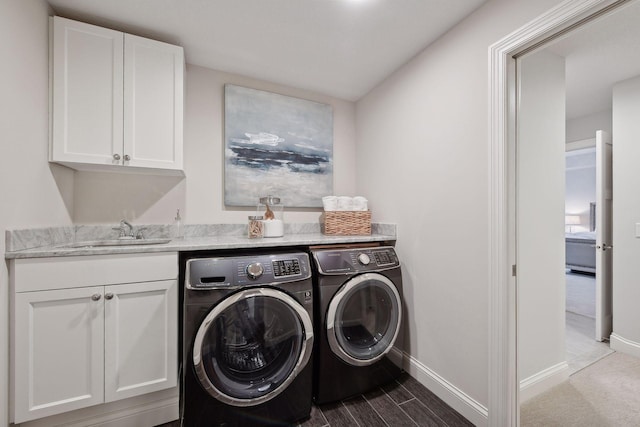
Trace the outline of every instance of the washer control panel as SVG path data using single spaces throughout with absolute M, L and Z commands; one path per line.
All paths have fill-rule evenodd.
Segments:
M 398 267 L 400 263 L 393 247 L 376 247 L 372 248 L 327 249 L 313 251 L 313 255 L 319 270 L 321 274 L 348 274 L 371 271 L 378 271 Z
M 187 289 L 204 289 L 202 290 L 229 288 L 251 285 L 277 284 L 307 279 L 311 277 L 309 258 L 306 253 L 289 253 L 285 254 L 248 256 L 238 256 L 214 258 L 199 258 L 187 260 L 186 266 L 185 285 Z
M 371 259 L 369 255 L 365 253 L 359 253 L 357 257 L 358 261 L 363 265 L 368 265 L 371 261 Z
M 247 275 L 250 279 L 257 279 L 262 276 L 264 272 L 264 268 L 261 263 L 257 262 L 253 262 L 247 266 L 245 270 Z

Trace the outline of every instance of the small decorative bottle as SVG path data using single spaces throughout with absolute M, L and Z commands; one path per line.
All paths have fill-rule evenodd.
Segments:
M 177 213 L 173 224 L 172 237 L 175 239 L 182 239 L 184 236 L 183 225 L 179 210 L 178 208 Z

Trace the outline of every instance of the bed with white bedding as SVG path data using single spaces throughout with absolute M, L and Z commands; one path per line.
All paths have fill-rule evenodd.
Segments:
M 596 273 L 595 258 L 595 232 L 580 232 L 576 233 L 566 233 L 565 236 L 566 258 L 566 267 L 574 271 L 592 273 Z

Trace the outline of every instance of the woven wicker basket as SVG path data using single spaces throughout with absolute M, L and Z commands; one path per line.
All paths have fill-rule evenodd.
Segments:
M 331 235 L 371 235 L 371 211 L 324 211 L 324 234 Z

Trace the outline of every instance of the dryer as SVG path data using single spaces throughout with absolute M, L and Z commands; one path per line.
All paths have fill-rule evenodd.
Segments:
M 311 248 L 315 268 L 314 275 L 316 342 L 315 350 L 314 401 L 319 404 L 335 401 L 366 392 L 378 386 L 393 380 L 403 372 L 403 318 L 402 281 L 399 261 L 393 246 L 361 248 Z
M 309 416 L 312 403 L 313 298 L 310 262 L 308 254 L 299 252 L 245 255 L 188 259 L 184 261 L 183 329 L 182 379 L 180 400 L 181 426 L 238 426 L 287 425 Z

